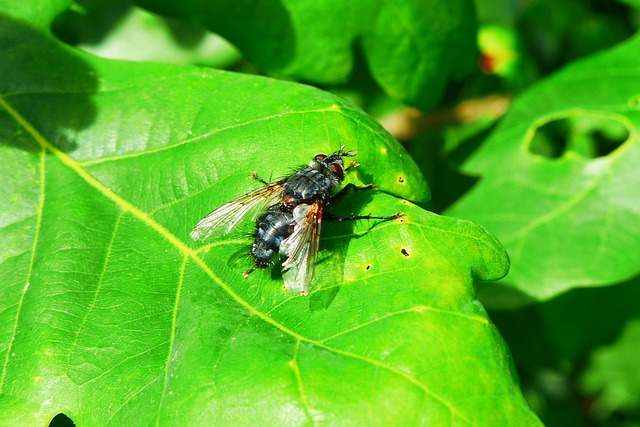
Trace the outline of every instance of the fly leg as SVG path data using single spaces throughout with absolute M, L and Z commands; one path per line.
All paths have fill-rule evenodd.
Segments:
M 254 179 L 260 182 L 265 185 L 269 185 L 270 183 L 258 176 L 256 172 L 254 171 L 253 171 L 250 176 L 251 179 Z
M 350 190 L 354 191 L 354 192 L 358 191 L 369 190 L 374 190 L 377 188 L 373 184 L 369 184 L 362 187 L 359 187 L 352 183 L 349 183 L 337 193 L 326 202 L 326 206 L 330 206 L 335 203 L 338 202 L 344 198 Z
M 357 163 L 359 162 L 353 161 L 345 168 L 345 172 L 350 170 L 351 169 L 358 167 L 361 164 Z
M 256 265 L 254 265 L 248 270 L 242 273 L 244 278 L 248 278 L 250 274 L 258 268 Z
M 374 219 L 383 221 L 387 221 L 395 219 L 402 217 L 403 212 L 397 212 L 396 214 L 388 216 L 383 216 L 361 215 L 352 215 L 348 217 L 338 217 L 331 214 L 326 211 L 323 216 L 323 219 L 334 222 L 350 221 L 361 220 L 369 220 Z
M 325 211 L 323 217 L 329 221 L 338 222 L 346 221 L 365 220 L 375 219 L 383 221 L 386 221 L 402 217 L 402 212 L 397 212 L 396 214 L 389 216 L 382 216 L 362 215 L 360 216 L 356 215 L 352 215 L 348 217 L 337 217 Z M 369 184 L 362 187 L 359 187 L 352 183 L 349 183 L 331 198 L 327 201 L 326 205 L 330 206 L 344 198 L 350 190 L 354 191 L 375 190 L 376 188 L 373 184 Z

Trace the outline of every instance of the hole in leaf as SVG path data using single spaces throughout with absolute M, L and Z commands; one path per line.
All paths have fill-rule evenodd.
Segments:
M 66 415 L 63 413 L 59 413 L 52 419 L 49 425 L 49 427 L 75 427 L 75 423 Z
M 585 158 L 595 158 L 609 155 L 627 140 L 629 136 L 629 132 L 627 128 L 621 121 L 606 117 L 587 115 L 583 115 L 579 117 L 573 117 L 550 121 L 537 129 L 528 147 L 531 153 L 553 159 L 562 157 L 570 152 Z
M 407 249 L 402 248 L 401 250 L 401 254 L 405 256 L 405 257 L 409 257 L 411 255 L 405 250 Z

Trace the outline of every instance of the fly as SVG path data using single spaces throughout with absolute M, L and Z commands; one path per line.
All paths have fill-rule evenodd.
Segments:
M 347 184 L 343 189 L 335 193 L 344 180 L 345 171 L 356 165 L 355 162 L 345 169 L 343 158 L 356 156 L 354 152 L 344 150 L 343 145 L 338 151 L 328 156 L 324 154 L 316 154 L 307 167 L 286 178 L 272 183 L 267 182 L 252 174 L 252 178 L 259 180 L 265 185 L 218 208 L 203 218 L 192 230 L 191 237 L 195 240 L 203 240 L 218 234 L 227 234 L 237 225 L 244 216 L 250 214 L 254 217 L 260 212 L 264 212 L 257 218 L 251 254 L 255 266 L 242 274 L 246 277 L 257 268 L 266 268 L 281 256 L 285 258 L 281 268 L 286 290 L 306 295 L 313 277 L 320 239 L 322 219 L 337 221 L 367 219 L 392 220 L 401 216 L 401 212 L 388 216 L 355 216 L 339 218 L 324 212 L 325 208 L 341 199 L 351 190 L 356 191 L 375 188 L 371 185 L 358 187 L 351 183 Z

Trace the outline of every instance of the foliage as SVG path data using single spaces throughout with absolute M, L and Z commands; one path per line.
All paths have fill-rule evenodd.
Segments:
M 17 3 L 0 0 L 0 191 L 0 290 L 0 425 L 47 425 L 58 413 L 79 425 L 355 424 L 360 425 L 541 425 L 631 425 L 638 420 L 637 305 L 640 244 L 638 150 L 640 45 L 627 1 L 599 7 L 584 1 L 535 0 L 522 10 L 505 0 L 487 9 L 483 2 L 393 1 L 140 1 L 136 3 L 56 0 Z M 331 207 L 335 215 L 404 213 L 401 219 L 388 222 L 324 223 L 315 277 L 308 297 L 285 294 L 278 268 L 257 271 L 245 280 L 252 223 L 246 219 L 232 234 L 201 243 L 188 238 L 192 226 L 209 211 L 261 184 L 248 178 L 253 170 L 268 180 L 286 176 L 319 152 L 331 153 L 343 145 L 357 152 L 358 167 L 350 171 L 346 181 L 360 185 L 374 183 L 378 191 L 356 193 Z M 503 119 L 500 108 L 511 102 Z

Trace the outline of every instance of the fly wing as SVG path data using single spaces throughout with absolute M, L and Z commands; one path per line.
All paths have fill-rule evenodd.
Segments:
M 320 236 L 323 207 L 323 203 L 317 202 L 311 205 L 303 204 L 296 206 L 293 213 L 295 223 L 293 233 L 280 244 L 280 252 L 288 258 L 282 264 L 285 287 L 289 292 L 299 291 L 302 295 L 306 295 L 313 277 L 318 250 Z
M 242 196 L 220 207 L 207 215 L 195 226 L 189 235 L 195 240 L 199 240 L 206 239 L 219 232 L 223 234 L 228 234 L 244 216 L 251 212 L 253 218 L 258 212 L 281 201 L 284 186 L 283 185 L 284 181 L 279 181 L 264 186 Z

